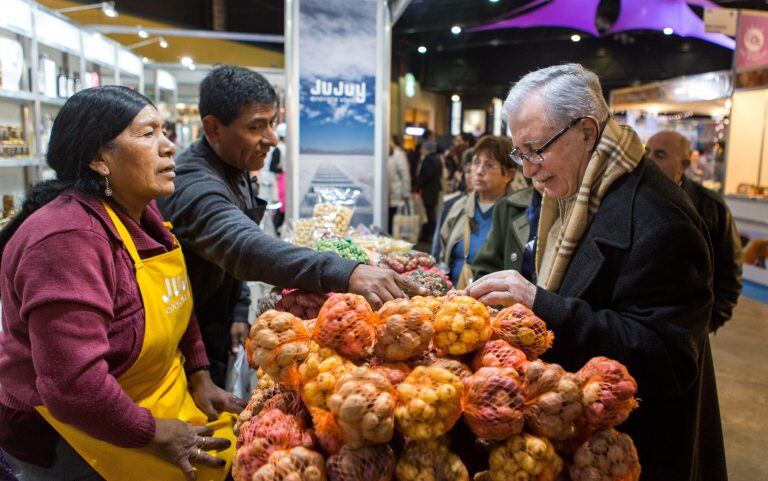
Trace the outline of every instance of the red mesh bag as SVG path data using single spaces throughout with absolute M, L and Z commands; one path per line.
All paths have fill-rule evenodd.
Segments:
M 247 481 L 324 481 L 327 479 L 324 467 L 324 458 L 318 453 L 302 447 L 295 447 L 289 450 L 278 451 L 269 456 L 268 463 L 264 465 Z
M 258 440 L 262 442 L 267 446 L 277 449 L 284 449 L 295 446 L 312 447 L 312 438 L 302 427 L 297 419 L 276 409 L 263 412 L 241 426 L 237 442 L 237 448 L 253 443 Z
M 491 325 L 496 336 L 526 353 L 529 359 L 536 359 L 552 346 L 554 334 L 547 330 L 546 324 L 529 309 L 521 304 L 516 304 L 500 311 L 493 319 Z
M 337 454 L 344 444 L 343 434 L 336 418 L 330 411 L 318 408 L 310 408 L 310 411 L 314 427 L 315 436 L 320 447 L 323 452 L 328 455 Z
M 275 305 L 275 309 L 279 311 L 288 312 L 302 319 L 312 319 L 316 318 L 322 306 L 329 296 L 306 291 L 299 289 L 284 289 L 282 292 L 282 297 L 279 302 Z
M 383 375 L 394 387 L 404 381 L 411 371 L 408 365 L 402 362 L 385 362 L 378 358 L 373 358 L 369 367 L 373 370 Z
M 259 383 L 265 387 L 257 387 L 254 391 L 245 408 L 240 414 L 234 428 L 235 435 L 238 435 L 240 427 L 244 422 L 249 421 L 252 417 L 257 416 L 263 411 L 271 409 L 277 409 L 287 414 L 295 416 L 298 420 L 307 421 L 308 415 L 305 408 L 296 394 L 296 393 L 282 385 L 268 382 L 268 377 L 265 381 Z
M 437 441 L 429 441 L 425 442 L 408 442 L 397 463 L 395 473 L 397 481 L 469 481 L 468 470 L 457 455 L 451 452 L 444 443 Z
M 582 414 L 580 383 L 577 377 L 573 374 L 565 372 L 558 364 L 549 364 L 537 360 L 529 363 L 525 373 L 526 388 L 527 396 L 525 408 L 526 424 L 533 433 L 554 440 L 564 440 L 577 434 L 576 423 Z
M 309 354 L 303 363 L 298 367 L 301 389 L 301 396 L 305 404 L 309 407 L 316 407 L 329 410 L 328 400 L 340 378 L 354 369 L 355 365 L 346 360 L 329 348 L 319 348 Z
M 461 379 L 447 370 L 439 367 L 417 366 L 402 383 L 395 387 L 399 397 L 395 415 L 399 430 L 409 439 L 415 441 L 424 441 L 436 439 L 449 431 L 461 415 L 461 399 L 463 388 Z
M 519 373 L 523 373 L 527 362 L 527 357 L 523 351 L 512 346 L 504 340 L 496 339 L 487 342 L 476 354 L 473 363 L 473 369 L 478 370 L 482 367 L 504 367 L 513 368 Z
M 465 364 L 455 359 L 439 356 L 429 352 L 416 362 L 416 365 L 419 365 L 429 367 L 439 367 L 447 370 L 461 379 L 464 380 L 473 374 L 472 370 Z
M 468 296 L 457 296 L 445 302 L 435 316 L 434 330 L 435 334 L 433 342 L 439 353 L 459 356 L 479 349 L 491 338 L 492 332 L 489 320 L 489 312 L 485 305 L 475 299 Z
M 641 469 L 636 449 L 632 440 L 629 436 L 612 429 L 607 429 L 594 434 L 592 438 L 578 448 L 573 458 L 573 462 L 570 468 L 570 474 L 572 481 L 639 481 Z
M 247 357 L 250 365 L 255 368 L 262 368 L 265 373 L 278 382 L 294 387 L 298 384 L 298 378 L 297 367 L 306 357 L 310 350 L 309 333 L 301 319 L 287 313 L 271 310 L 266 312 L 257 318 L 251 328 L 246 344 Z
M 332 294 L 324 304 L 318 315 L 313 334 L 313 339 L 322 346 L 330 348 L 348 358 L 355 360 L 367 356 L 370 352 L 375 339 L 374 314 L 368 302 L 361 296 L 350 294 Z
M 338 382 L 333 393 L 328 402 L 331 411 L 336 417 L 344 437 L 345 443 L 353 449 L 357 449 L 367 445 L 372 445 L 386 443 L 391 440 L 394 429 L 395 392 L 391 385 L 384 376 L 366 367 L 357 367 L 350 373 L 342 377 Z
M 428 254 L 417 251 L 410 251 L 403 253 L 399 253 L 386 256 L 382 256 L 378 264 L 381 267 L 393 270 L 401 274 L 422 267 L 428 268 L 436 265 L 436 259 Z
M 523 385 L 514 369 L 506 368 L 485 367 L 478 370 L 475 374 L 465 381 L 465 387 L 462 402 L 462 408 L 464 412 L 464 418 L 469 428 L 481 439 L 498 440 L 503 440 L 522 431 L 524 424 L 524 418 L 523 409 L 525 401 L 525 395 Z
M 376 343 L 374 347 L 375 355 L 385 360 L 394 362 L 403 361 L 422 354 L 427 350 L 434 334 L 431 311 L 423 307 L 411 304 L 407 299 L 395 299 L 384 304 L 379 310 L 376 316 Z
M 386 445 L 369 446 L 354 450 L 348 447 L 342 448 L 339 453 L 328 458 L 326 465 L 326 469 L 329 481 L 390 481 L 394 475 L 395 465 L 395 457 L 391 448 Z
M 552 444 L 548 439 L 527 434 L 517 434 L 509 439 L 501 446 L 492 451 L 489 460 L 489 474 L 492 481 L 524 480 L 535 481 L 554 481 L 563 468 L 563 461 L 557 454 Z
M 637 384 L 624 365 L 619 362 L 603 357 L 594 357 L 575 374 L 582 384 L 582 402 L 587 425 L 592 430 L 617 426 L 625 421 L 631 412 L 638 404 L 634 396 L 637 389 Z

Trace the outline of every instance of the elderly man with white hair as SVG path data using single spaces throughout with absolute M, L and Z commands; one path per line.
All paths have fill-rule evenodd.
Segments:
M 503 271 L 485 276 L 468 287 L 469 294 L 492 306 L 523 303 L 544 319 L 555 334 L 555 345 L 544 359 L 575 371 L 594 356 L 607 356 L 625 364 L 638 381 L 640 406 L 619 429 L 630 434 L 637 446 L 645 481 L 719 481 L 727 479 L 721 425 L 707 330 L 713 303 L 712 284 L 712 253 L 705 237 L 703 223 L 681 189 L 654 164 L 644 158 L 644 148 L 636 133 L 612 119 L 597 76 L 576 63 L 542 69 L 526 75 L 511 89 L 503 107 L 513 144 L 512 159 L 523 166 L 524 174 L 544 186 L 536 256 L 537 286 L 529 282 L 516 271 Z

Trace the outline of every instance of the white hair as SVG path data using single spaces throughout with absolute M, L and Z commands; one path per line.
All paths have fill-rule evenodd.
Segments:
M 603 95 L 599 79 L 595 73 L 576 63 L 570 63 L 545 68 L 531 72 L 523 77 L 511 88 L 503 105 L 504 118 L 508 124 L 524 103 L 532 97 L 538 98 L 543 104 L 542 120 L 548 128 L 561 128 L 577 117 L 592 116 L 602 123 L 609 115 L 610 111 Z

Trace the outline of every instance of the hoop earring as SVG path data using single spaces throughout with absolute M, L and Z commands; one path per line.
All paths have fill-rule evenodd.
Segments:
M 105 182 L 105 188 L 104 193 L 106 197 L 111 197 L 113 193 L 109 185 L 108 177 L 106 175 L 104 176 Z

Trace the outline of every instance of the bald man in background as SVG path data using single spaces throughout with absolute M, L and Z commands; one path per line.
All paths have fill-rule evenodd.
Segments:
M 742 248 L 740 239 L 730 211 L 721 196 L 683 175 L 690 164 L 690 142 L 685 136 L 673 131 L 662 131 L 650 138 L 646 145 L 646 156 L 657 163 L 661 169 L 683 188 L 707 226 L 714 255 L 713 289 L 714 295 L 714 303 L 710 325 L 710 332 L 714 332 L 732 317 L 732 313 L 742 289 L 741 277 L 742 273 Z

